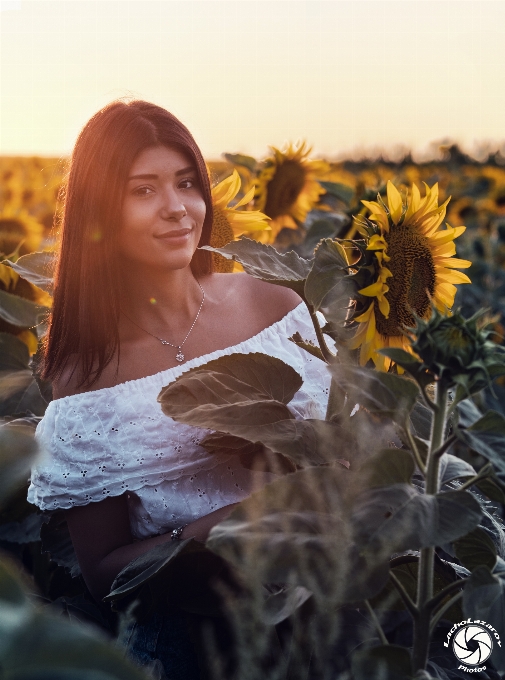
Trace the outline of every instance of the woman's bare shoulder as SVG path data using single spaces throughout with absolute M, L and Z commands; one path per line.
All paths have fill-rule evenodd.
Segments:
M 212 274 L 212 284 L 218 294 L 227 295 L 232 295 L 236 305 L 243 309 L 265 318 L 265 327 L 279 320 L 299 305 L 302 301 L 299 295 L 287 287 L 277 285 L 266 282 L 244 273 L 228 274 L 216 274 Z
M 81 363 L 76 355 L 71 355 L 61 373 L 52 383 L 52 393 L 54 399 L 58 399 L 110 386 L 111 376 L 111 366 L 112 362 L 106 366 L 104 371 L 92 385 L 82 384 L 82 377 L 83 375 Z

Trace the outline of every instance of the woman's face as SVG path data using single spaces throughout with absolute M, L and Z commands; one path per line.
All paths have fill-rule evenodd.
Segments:
M 196 167 L 189 157 L 176 149 L 164 146 L 146 148 L 138 156 L 130 169 L 122 209 L 122 219 L 118 242 L 119 255 L 129 262 L 167 269 L 180 269 L 188 266 L 199 242 L 206 211 L 206 207 L 199 184 Z

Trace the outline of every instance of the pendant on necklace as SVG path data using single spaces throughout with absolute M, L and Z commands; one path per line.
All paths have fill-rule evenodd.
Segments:
M 183 362 L 185 358 L 185 357 L 181 350 L 179 348 L 179 350 L 175 357 L 178 362 Z

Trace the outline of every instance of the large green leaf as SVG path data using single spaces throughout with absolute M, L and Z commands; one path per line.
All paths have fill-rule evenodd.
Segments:
M 442 485 L 454 480 L 471 477 L 477 474 L 474 468 L 467 462 L 451 454 L 443 454 L 440 460 L 440 467 L 439 471 L 440 481 Z
M 271 246 L 246 238 L 242 238 L 237 241 L 233 241 L 220 248 L 214 248 L 210 246 L 202 246 L 202 249 L 218 253 L 227 259 L 231 259 L 241 264 L 245 272 L 261 280 L 290 288 L 303 297 L 305 281 L 311 268 L 311 262 L 300 257 L 293 251 L 281 254 Z
M 472 573 L 465 587 L 463 597 L 463 609 L 466 617 L 470 617 L 475 621 L 482 621 L 494 627 L 501 639 L 501 645 L 494 644 L 493 652 L 490 661 L 498 671 L 505 671 L 505 580 L 497 575 L 492 574 L 487 566 L 478 566 Z
M 326 453 L 317 451 L 336 432 L 329 425 L 315 421 L 296 421 L 286 405 L 303 383 L 300 376 L 289 366 L 278 359 L 257 353 L 228 355 L 185 373 L 174 382 L 163 389 L 158 398 L 165 414 L 183 423 L 226 433 L 254 442 L 261 442 L 275 452 L 288 455 L 304 464 L 310 459 L 321 463 Z
M 295 420 L 286 405 L 302 384 L 301 378 L 291 367 L 279 360 L 262 354 L 236 354 L 223 357 L 204 366 L 189 371 L 163 389 L 158 398 L 165 414 L 183 423 L 232 435 L 253 442 L 260 442 L 273 452 L 287 456 L 298 465 L 303 466 L 333 462 L 353 454 L 353 441 L 350 434 L 337 425 L 317 420 Z
M 415 464 L 412 456 L 407 450 L 392 448 L 388 448 L 381 450 L 366 460 L 359 470 L 359 475 L 362 479 L 365 485 L 369 488 L 387 487 L 399 483 L 405 483 L 410 484 L 411 479 L 415 469 Z
M 458 559 L 464 567 L 471 571 L 480 566 L 485 566 L 492 570 L 496 564 L 497 552 L 493 541 L 487 532 L 479 527 L 477 527 L 468 534 L 455 541 L 454 548 Z
M 12 325 L 16 327 L 28 329 L 37 325 L 39 321 L 39 317 L 48 312 L 47 308 L 16 295 L 0 290 L 0 318 Z
M 53 279 L 52 279 L 55 261 L 55 254 L 48 252 L 36 252 L 22 256 L 14 263 L 9 261 L 9 265 L 23 278 L 45 291 L 52 294 L 53 286 Z
M 348 272 L 349 266 L 342 252 L 342 247 L 336 242 L 330 239 L 324 239 L 318 246 L 315 251 L 313 264 L 305 284 L 305 299 L 313 306 L 316 311 L 321 310 L 328 321 L 341 324 L 346 318 L 351 297 L 357 288 Z
M 505 417 L 494 411 L 488 411 L 484 416 L 467 428 L 456 427 L 454 431 L 457 437 L 466 444 L 473 450 L 492 462 L 499 472 L 505 472 Z
M 191 398 L 193 407 L 210 403 L 215 405 L 236 404 L 246 401 L 274 401 L 287 404 L 303 384 L 301 377 L 292 367 L 279 359 L 260 353 L 251 353 L 247 354 L 235 353 L 230 355 L 226 355 L 185 372 L 175 381 L 162 389 L 158 398 L 163 408 L 178 408 L 170 405 L 171 398 L 178 399 L 182 394 L 182 386 L 192 394 Z M 185 405 L 180 407 L 182 412 L 186 409 Z M 191 392 L 196 387 L 197 393 Z
M 421 494 L 412 486 L 405 484 L 397 484 L 393 486 L 368 491 L 360 496 L 354 508 L 353 515 L 357 543 L 362 546 L 362 551 L 379 557 L 406 550 L 417 550 L 424 547 L 439 546 L 457 539 L 466 534 L 477 526 L 482 516 L 482 511 L 478 502 L 471 493 L 464 491 L 453 491 L 432 495 Z
M 21 377 L 21 370 L 8 376 L 9 387 L 13 389 L 0 396 L 0 416 L 16 416 L 20 417 L 26 415 L 43 416 L 47 407 L 47 403 L 41 395 L 37 382 L 25 372 Z M 14 389 L 16 385 L 21 389 Z
M 353 198 L 355 192 L 353 188 L 345 184 L 336 182 L 324 181 L 318 181 L 321 185 L 326 191 L 326 192 L 342 201 L 350 206 L 350 204 Z
M 0 506 L 4 503 L 9 495 L 19 486 L 25 483 L 29 475 L 30 470 L 38 455 L 38 446 L 30 429 L 25 427 L 4 425 L 0 429 Z
M 410 423 L 414 434 L 426 441 L 430 439 L 433 414 L 432 410 L 430 409 L 418 399 L 415 404 L 410 414 Z
M 29 363 L 29 354 L 27 346 L 21 340 L 10 333 L 2 333 L 0 335 L 0 372 L 8 372 L 28 369 Z
M 385 348 L 378 351 L 380 353 L 389 358 L 409 373 L 418 383 L 424 387 L 434 382 L 434 375 L 427 373 L 422 363 L 417 360 L 413 355 L 400 348 Z
M 417 385 L 412 381 L 396 375 L 356 366 L 337 364 L 330 364 L 328 368 L 337 382 L 347 393 L 353 403 L 358 402 L 371 412 L 392 418 L 401 425 L 405 423 L 411 410 L 416 402 L 419 392 Z
M 461 401 L 457 404 L 458 420 L 458 424 L 464 427 L 469 427 L 479 420 L 482 416 L 482 414 L 472 399 L 467 398 Z
M 10 416 L 24 414 L 28 412 L 40 416 L 44 414 L 47 404 L 40 391 L 29 367 L 29 355 L 26 344 L 10 333 L 0 333 L 0 416 Z

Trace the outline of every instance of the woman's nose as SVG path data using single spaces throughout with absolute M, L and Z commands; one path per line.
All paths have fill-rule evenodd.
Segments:
M 166 189 L 164 193 L 164 198 L 163 203 L 160 209 L 160 217 L 165 220 L 170 221 L 180 221 L 187 213 L 187 212 L 177 192 L 172 189 Z

